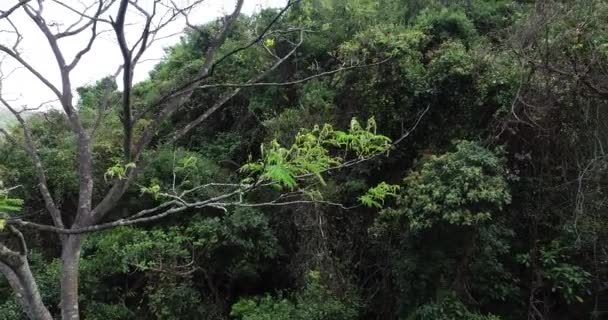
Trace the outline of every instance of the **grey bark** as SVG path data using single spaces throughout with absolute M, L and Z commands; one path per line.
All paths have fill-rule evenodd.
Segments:
M 83 239 L 83 235 L 69 235 L 63 243 L 61 258 L 62 262 L 61 287 L 61 301 L 60 303 L 62 319 L 65 320 L 78 320 L 80 317 L 78 297 L 79 277 L 79 265 L 81 249 Z
M 50 313 L 43 303 L 39 290 L 28 263 L 26 257 L 22 256 L 16 256 L 10 261 L 0 261 L 0 271 L 7 279 L 10 285 L 14 291 L 17 302 L 29 318 L 33 320 L 51 320 L 53 319 Z

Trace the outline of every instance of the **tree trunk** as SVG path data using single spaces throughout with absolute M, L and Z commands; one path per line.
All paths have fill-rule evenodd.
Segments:
M 9 265 L 8 263 L 0 262 L 0 270 L 6 277 L 11 287 L 13 288 L 17 302 L 29 318 L 33 320 L 51 320 L 53 319 L 50 313 L 43 303 L 35 279 L 32 274 L 29 265 L 25 256 L 21 256 L 18 261 L 14 264 Z
M 70 235 L 63 242 L 61 259 L 62 263 L 61 288 L 61 314 L 63 320 L 78 320 L 80 315 L 79 310 L 78 294 L 79 280 L 79 264 L 83 235 Z

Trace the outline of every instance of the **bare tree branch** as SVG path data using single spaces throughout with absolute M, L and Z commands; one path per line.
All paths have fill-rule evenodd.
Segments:
M 225 54 L 209 66 L 208 71 L 183 84 L 171 92 L 167 94 L 159 100 L 159 105 L 171 99 L 179 92 L 186 90 L 190 87 L 212 76 L 216 68 L 230 57 L 240 52 L 250 48 L 261 41 L 267 35 L 270 30 L 288 10 L 289 8 L 303 0 L 289 0 L 287 3 L 266 26 L 260 34 L 246 45 L 236 48 Z M 205 60 L 206 63 L 209 60 Z
M 79 10 L 67 5 L 62 1 L 58 0 L 51 0 L 51 1 L 80 16 L 86 18 L 91 21 L 88 22 L 91 23 L 96 20 L 100 22 L 102 22 L 110 24 L 112 22 L 109 20 L 101 18 L 101 16 L 97 17 L 91 16 L 86 14 L 86 10 Z M 111 6 L 115 1 L 116 0 L 111 0 L 107 7 L 110 8 Z M 59 38 L 64 37 L 63 33 L 56 34 Z M 77 34 L 87 28 L 86 27 L 78 32 L 76 32 Z M 67 36 L 72 35 L 69 31 Z M 90 26 L 89 24 L 87 27 Z M 75 29 L 74 31 L 71 32 L 75 32 Z
M 37 78 L 47 87 L 59 98 L 61 98 L 61 91 L 56 87 L 46 78 L 30 64 L 21 57 L 19 53 L 1 44 L 0 45 L 0 51 L 1 51 L 7 54 L 18 62 Z
M 3 19 L 8 17 L 15 11 L 24 5 L 26 5 L 30 0 L 20 0 L 19 2 L 7 10 L 3 10 L 5 11 L 0 10 L 0 19 Z
M 79 191 L 78 208 L 74 222 L 76 225 L 80 224 L 82 219 L 87 219 L 91 210 L 92 195 L 94 185 L 92 165 L 91 145 L 90 139 L 81 123 L 79 116 L 73 105 L 73 95 L 69 67 L 61 50 L 58 43 L 58 39 L 49 28 L 45 20 L 42 16 L 43 9 L 42 2 L 39 2 L 39 9 L 37 10 L 28 5 L 23 6 L 25 12 L 42 32 L 51 48 L 59 69 L 61 77 L 62 87 L 61 92 L 58 96 L 64 111 L 68 117 L 70 125 L 76 137 L 77 143 L 79 182 Z
M 162 108 L 157 115 L 144 131 L 133 149 L 130 159 L 135 163 L 140 163 L 139 158 L 141 154 L 151 141 L 161 124 L 169 116 L 186 102 L 192 93 L 188 92 L 169 101 L 165 101 Z M 93 221 L 98 221 L 112 208 L 114 204 L 124 193 L 138 172 L 137 168 L 129 170 L 127 179 L 121 180 L 114 185 L 98 205 L 92 211 Z M 225 20 L 223 27 L 215 36 L 205 55 L 205 62 L 201 69 L 200 74 L 207 74 L 212 66 L 215 55 L 223 43 L 230 28 L 237 18 L 240 13 L 244 0 L 238 0 L 234 10 Z
M 258 82 L 236 83 L 228 83 L 214 84 L 202 85 L 198 87 L 199 89 L 218 88 L 224 87 L 233 88 L 263 87 L 280 86 L 289 86 L 304 83 L 312 80 L 318 78 L 324 77 L 343 72 L 351 70 L 376 66 L 384 63 L 390 60 L 390 58 L 374 63 L 369 64 L 355 65 L 345 67 L 341 67 L 333 70 L 323 72 L 316 74 L 300 79 L 290 81 L 282 82 Z
M 241 88 L 237 88 L 237 89 L 226 95 L 216 102 L 213 106 L 208 109 L 201 115 L 178 130 L 174 134 L 169 141 L 170 144 L 174 143 L 186 134 L 192 129 L 204 121 L 231 99 L 240 92 Z M 294 54 L 304 41 L 304 31 L 300 30 L 300 40 L 291 51 L 275 63 L 268 69 L 247 82 L 247 84 L 253 84 L 259 81 L 275 70 Z M 197 89 L 195 87 L 191 90 Z
M 84 31 L 90 27 L 96 25 L 100 22 L 108 22 L 100 17 L 100 16 L 109 10 L 112 6 L 116 0 L 110 0 L 104 3 L 104 0 L 99 0 L 97 12 L 92 16 L 86 15 L 86 12 L 95 5 L 94 3 L 87 7 L 82 10 L 78 10 L 71 7 L 60 1 L 56 0 L 51 0 L 54 2 L 71 11 L 79 16 L 79 19 L 63 31 L 56 34 L 57 39 L 65 38 L 79 34 Z M 80 23 L 85 19 L 89 20 L 83 24 Z
M 22 128 L 25 141 L 25 146 L 22 146 L 33 162 L 38 181 L 38 187 L 45 203 L 47 209 L 52 218 L 55 226 L 61 228 L 65 227 L 61 217 L 61 213 L 52 197 L 48 187 L 48 184 L 45 169 L 38 154 L 31 131 L 25 120 L 18 110 L 12 106 L 9 102 L 5 100 L 1 93 L 3 76 L 0 79 L 0 101 L 14 116 Z M 9 140 L 18 145 L 4 129 L 0 129 L 0 130 Z
M 85 25 L 88 27 L 88 25 L 92 25 L 91 30 L 91 35 L 87 44 L 86 47 L 79 51 L 75 56 L 72 62 L 67 66 L 68 72 L 74 69 L 77 65 L 83 56 L 91 50 L 92 46 L 98 35 L 97 30 L 98 19 L 90 20 L 90 24 Z M 98 9 L 95 15 L 96 18 L 100 16 L 104 11 L 103 5 L 103 1 L 100 1 Z M 55 36 L 59 39 L 61 36 L 57 35 Z M 69 36 L 64 34 L 62 37 Z

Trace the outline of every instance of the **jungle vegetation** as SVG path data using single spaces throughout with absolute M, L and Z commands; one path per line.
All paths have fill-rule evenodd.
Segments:
M 608 183 L 608 22 L 608 2 L 601 0 L 292 0 L 283 8 L 267 8 L 251 16 L 240 13 L 241 1 L 225 18 L 199 26 L 191 20 L 179 43 L 169 49 L 144 82 L 132 83 L 139 54 L 155 31 L 154 22 L 145 25 L 139 43 L 116 42 L 125 59 L 120 73 L 79 88 L 71 88 L 71 58 L 55 53 L 63 81 L 47 84 L 58 95 L 57 107 L 24 116 L 9 100 L 0 100 L 15 118 L 1 130 L 0 164 L 0 319 L 142 319 L 341 320 L 370 319 L 433 320 L 608 319 L 608 215 L 604 183 Z M 19 1 L 0 12 L 0 20 L 22 11 L 46 35 L 51 48 L 72 32 L 101 29 L 104 24 L 121 41 L 130 12 L 142 9 L 136 1 L 98 0 L 79 27 L 56 32 L 43 17 L 43 4 L 63 1 Z M 11 44 L 1 44 L 0 51 L 27 64 Z M 172 8 L 176 17 L 188 10 Z

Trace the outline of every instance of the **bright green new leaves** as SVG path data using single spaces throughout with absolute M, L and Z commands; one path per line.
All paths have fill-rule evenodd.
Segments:
M 148 194 L 152 196 L 155 200 L 159 198 L 161 189 L 160 185 L 156 184 L 153 184 L 153 185 L 146 187 L 144 186 L 140 188 L 141 193 L 144 194 Z
M 22 204 L 23 206 L 23 202 L 21 199 L 11 198 L 5 193 L 1 191 L 0 192 L 0 212 L 13 212 L 21 210 Z
M 400 189 L 400 185 L 392 185 L 382 182 L 375 187 L 371 188 L 363 195 L 359 197 L 359 201 L 364 205 L 368 207 L 382 208 L 384 204 L 384 200 L 389 196 L 396 197 L 398 192 Z
M 0 190 L 0 231 L 3 230 L 6 225 L 6 220 L 2 218 L 6 213 L 20 211 L 23 204 L 23 201 L 20 199 L 12 198 L 8 197 L 8 193 L 4 190 Z
M 128 170 L 136 167 L 135 163 L 129 163 L 125 165 L 119 164 L 117 164 L 107 169 L 105 173 L 104 174 L 104 179 L 107 181 L 116 178 L 120 180 L 121 180 L 125 178 Z
M 360 123 L 354 118 L 351 120 L 348 132 L 334 131 L 335 135 L 336 145 L 343 148 L 347 151 L 353 151 L 357 157 L 364 157 L 388 151 L 391 146 L 391 140 L 385 136 L 377 134 L 377 125 L 373 117 L 367 121 L 366 127 L 362 127 Z
M 296 135 L 294 144 L 288 148 L 281 145 L 277 140 L 273 140 L 267 147 L 261 146 L 261 161 L 251 162 L 242 167 L 241 171 L 252 176 L 257 175 L 260 181 L 275 182 L 278 186 L 293 189 L 297 186 L 297 177 L 310 176 L 316 176 L 320 182 L 324 183 L 321 173 L 334 167 L 338 167 L 344 163 L 344 158 L 332 154 L 332 150 L 341 150 L 346 154 L 351 153 L 360 158 L 368 157 L 380 153 L 388 151 L 391 145 L 391 139 L 376 133 L 376 123 L 372 117 L 363 127 L 356 119 L 352 119 L 348 131 L 335 131 L 331 125 L 316 126 L 311 130 L 302 130 Z
M 266 38 L 264 41 L 264 45 L 269 48 L 273 48 L 275 45 L 275 40 L 272 38 Z
M 505 176 L 502 160 L 489 150 L 476 143 L 467 141 L 460 141 L 456 146 L 456 150 L 440 156 L 433 156 L 417 171 L 412 172 L 409 176 L 404 179 L 403 192 L 397 200 L 398 208 L 385 210 L 384 215 L 396 215 L 406 217 L 411 229 L 416 230 L 429 228 L 438 222 L 442 222 L 454 225 L 475 225 L 491 219 L 493 213 L 501 210 L 505 205 L 510 203 L 511 198 Z

